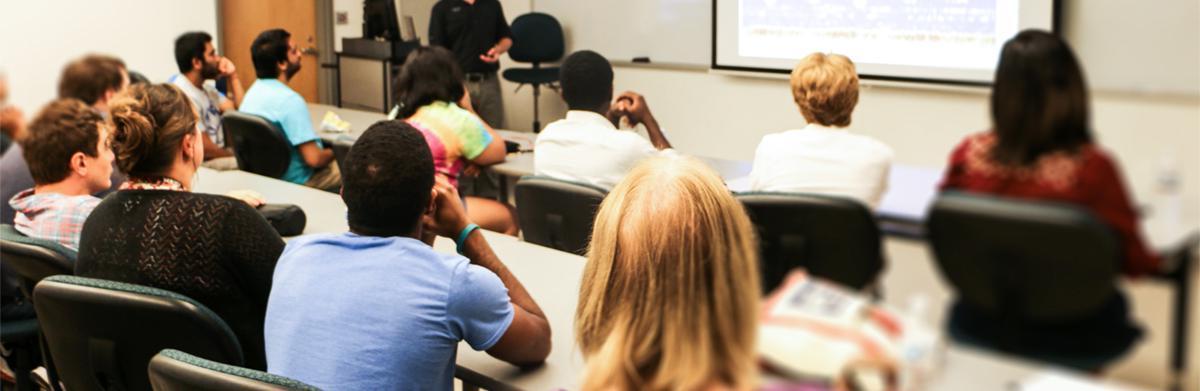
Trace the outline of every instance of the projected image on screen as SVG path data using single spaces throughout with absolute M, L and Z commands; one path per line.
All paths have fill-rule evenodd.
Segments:
M 858 64 L 860 73 L 886 77 L 989 83 L 1003 42 L 1022 29 L 1032 27 L 1050 29 L 1053 1 L 982 0 L 717 0 L 717 34 L 715 66 L 741 67 L 786 70 L 797 60 L 813 52 L 830 52 L 846 55 Z

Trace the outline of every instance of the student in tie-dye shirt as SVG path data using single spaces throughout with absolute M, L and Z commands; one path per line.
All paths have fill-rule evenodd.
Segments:
M 478 172 L 478 168 L 503 162 L 506 155 L 504 140 L 472 111 L 463 85 L 463 75 L 450 52 L 442 47 L 421 47 L 409 55 L 397 83 L 397 101 L 401 104 L 399 116 L 423 133 L 433 155 L 435 170 L 446 177 L 456 186 L 463 172 L 473 175 Z M 494 200 L 467 196 L 465 200 L 469 217 L 485 229 L 515 235 L 518 231 L 513 212 L 507 205 Z

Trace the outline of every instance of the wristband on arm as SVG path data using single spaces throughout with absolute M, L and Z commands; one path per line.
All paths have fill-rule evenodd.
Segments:
M 481 228 L 477 225 L 472 223 L 469 224 L 461 231 L 456 240 L 456 251 L 461 255 L 465 255 L 464 252 L 465 243 L 467 239 L 471 232 L 475 230 Z

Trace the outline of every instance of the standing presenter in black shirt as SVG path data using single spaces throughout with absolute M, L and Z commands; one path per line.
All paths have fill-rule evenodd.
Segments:
M 454 53 L 458 63 L 464 73 L 472 106 L 478 115 L 492 128 L 503 128 L 504 112 L 497 73 L 500 57 L 512 46 L 511 31 L 498 0 L 441 0 L 433 7 L 429 28 L 429 43 L 447 48 Z

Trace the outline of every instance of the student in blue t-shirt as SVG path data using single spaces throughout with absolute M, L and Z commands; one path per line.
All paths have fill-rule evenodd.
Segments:
M 455 188 L 441 176 L 436 179 L 431 151 L 421 133 L 403 121 L 385 121 L 374 124 L 357 141 L 345 161 L 342 196 L 346 206 L 350 233 L 309 235 L 291 240 L 276 265 L 264 328 L 269 372 L 294 378 L 325 389 L 451 389 L 457 348 L 460 340 L 499 359 L 518 365 L 541 363 L 550 352 L 550 327 L 542 311 L 522 285 L 492 251 L 481 232 L 468 219 Z M 461 255 L 437 253 L 421 239 L 427 231 L 456 240 Z
M 285 84 L 300 70 L 300 52 L 290 34 L 284 29 L 272 29 L 260 33 L 253 42 L 251 52 L 257 79 L 246 93 L 239 108 L 242 112 L 263 117 L 283 131 L 285 137 L 293 148 L 287 169 L 281 179 L 291 182 L 325 190 L 336 191 L 340 185 L 341 175 L 331 149 L 325 148 L 313 128 L 307 105 L 303 97 Z

